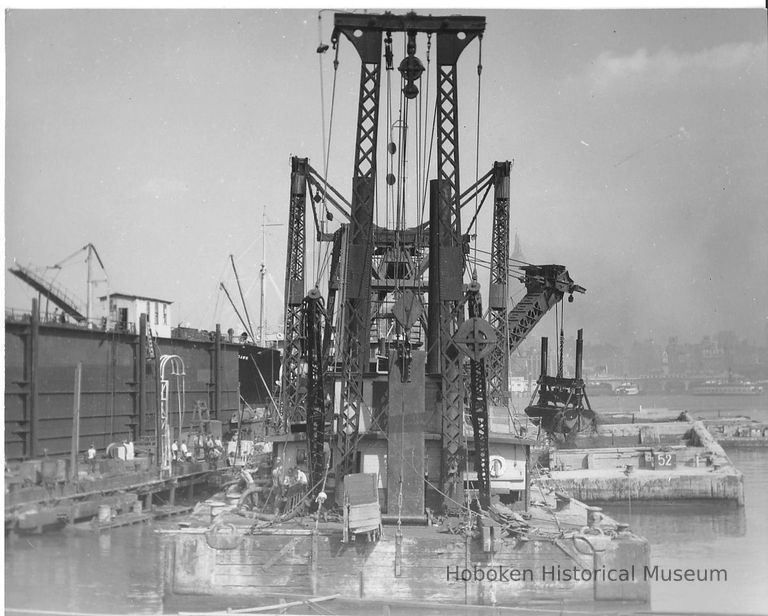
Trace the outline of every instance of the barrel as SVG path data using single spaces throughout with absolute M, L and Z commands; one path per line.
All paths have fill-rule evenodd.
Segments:
M 111 519 L 111 507 L 108 505 L 99 505 L 98 510 L 98 516 L 97 518 L 99 523 L 108 523 Z

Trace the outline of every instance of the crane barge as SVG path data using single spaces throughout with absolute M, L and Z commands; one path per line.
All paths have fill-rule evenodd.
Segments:
M 216 514 L 212 524 L 174 534 L 166 580 L 167 597 L 188 593 L 254 596 L 278 585 L 295 593 L 332 594 L 376 600 L 423 600 L 483 604 L 539 597 L 648 600 L 648 585 L 643 581 L 564 583 L 541 574 L 548 566 L 586 568 L 648 562 L 647 542 L 606 518 L 604 532 L 586 505 L 535 488 L 531 479 L 531 443 L 509 418 L 508 357 L 550 309 L 567 296 L 584 292 L 562 265 L 512 265 L 509 255 L 511 161 L 497 161 L 466 190 L 460 187 L 458 89 L 458 60 L 470 44 L 481 45 L 486 25 L 485 17 L 336 13 L 331 41 L 336 54 L 343 43 L 351 44 L 360 60 L 360 83 L 350 199 L 302 156 L 291 157 L 286 271 L 284 341 L 279 403 L 272 411 L 270 441 L 284 468 L 303 467 L 309 476 L 306 491 L 273 514 L 267 507 Z M 435 107 L 436 178 L 426 181 L 429 164 L 419 171 L 416 190 L 406 179 L 408 115 L 421 103 Z M 377 199 L 378 164 L 382 81 L 389 121 L 391 98 L 399 99 L 399 138 L 386 143 L 385 205 Z M 307 265 L 307 229 L 313 224 L 329 265 L 324 298 L 320 279 L 310 280 Z M 482 264 L 477 257 L 476 223 L 487 197 L 492 194 L 490 261 Z M 466 578 L 464 571 L 483 570 L 502 560 L 532 574 L 500 586 L 496 577 Z M 508 283 L 516 268 L 527 289 L 522 302 L 510 307 Z M 490 272 L 485 303 L 477 267 L 486 266 Z M 320 221 L 334 219 L 331 209 L 343 219 L 332 233 Z M 428 100 L 426 82 L 435 70 L 435 100 Z M 400 91 L 391 87 L 395 67 L 400 72 Z M 603 533 L 598 548 L 589 535 Z M 397 64 L 396 49 L 406 50 Z M 309 513 L 307 524 L 296 520 Z

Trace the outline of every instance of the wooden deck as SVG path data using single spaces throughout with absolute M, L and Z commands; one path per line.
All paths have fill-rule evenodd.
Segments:
M 74 524 L 69 527 L 72 531 L 79 533 L 88 533 L 101 532 L 121 527 L 149 522 L 155 520 L 188 513 L 193 509 L 191 506 L 168 506 L 157 506 L 151 511 L 138 513 L 132 512 L 118 515 L 110 520 L 103 522 L 99 522 L 95 517 L 92 521 L 78 523 Z

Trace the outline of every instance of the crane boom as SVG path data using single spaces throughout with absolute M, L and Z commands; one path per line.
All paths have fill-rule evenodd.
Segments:
M 527 293 L 523 298 L 508 314 L 508 324 L 509 354 L 513 353 L 535 326 L 551 308 L 561 301 L 565 293 L 570 294 L 569 302 L 574 292 L 585 293 L 586 289 L 574 283 L 565 267 L 561 265 L 529 265 L 523 267 L 525 274 L 522 280 L 526 286 Z
M 78 322 L 86 321 L 86 317 L 82 312 L 79 306 L 79 301 L 72 298 L 68 294 L 64 289 L 34 272 L 29 268 L 16 264 L 7 271 L 32 287 L 36 291 L 48 299 Z

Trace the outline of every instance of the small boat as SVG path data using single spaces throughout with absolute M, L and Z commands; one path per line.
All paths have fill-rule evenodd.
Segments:
M 614 391 L 616 395 L 638 395 L 640 391 L 638 386 L 636 384 L 629 382 L 625 382 L 616 387 Z

